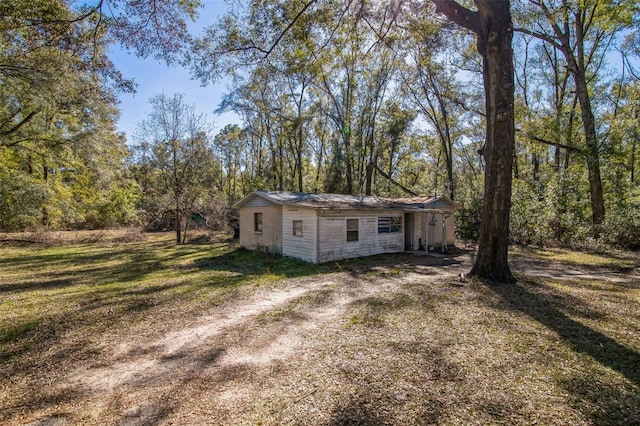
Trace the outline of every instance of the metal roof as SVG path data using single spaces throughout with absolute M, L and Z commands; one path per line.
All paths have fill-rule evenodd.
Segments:
M 277 204 L 286 205 L 294 205 L 302 207 L 308 207 L 316 209 L 323 209 L 366 210 L 373 209 L 378 210 L 382 209 L 399 210 L 443 210 L 438 208 L 434 208 L 438 201 L 442 201 L 450 206 L 451 211 L 460 208 L 456 203 L 445 197 L 416 197 L 394 198 L 385 198 L 374 196 L 316 193 L 309 193 L 282 191 L 268 191 L 256 190 L 235 204 L 235 207 L 240 207 L 250 198 L 257 196 L 267 199 Z

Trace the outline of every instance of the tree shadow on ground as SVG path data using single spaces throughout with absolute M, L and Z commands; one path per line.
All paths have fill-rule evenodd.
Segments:
M 625 272 L 638 268 L 638 262 L 640 259 L 637 252 L 629 251 L 622 251 L 618 252 L 614 251 L 590 250 L 574 250 L 566 248 L 562 248 L 556 249 L 552 248 L 546 249 L 542 247 L 532 247 L 526 246 L 521 248 L 525 251 L 518 253 L 510 253 L 510 258 L 515 259 L 542 260 L 548 262 L 560 263 L 571 266 L 578 266 L 582 268 L 601 269 L 607 269 L 611 271 Z M 583 256 L 594 256 L 597 258 L 601 258 L 597 264 L 588 264 L 588 257 Z M 569 252 L 579 256 L 576 258 L 572 258 L 562 257 Z
M 254 276 L 266 274 L 270 274 L 281 275 L 285 277 L 298 277 L 327 272 L 335 272 L 335 269 L 330 265 L 320 265 L 308 263 L 294 258 L 286 258 L 276 254 L 259 251 L 253 251 L 242 248 L 238 248 L 223 254 L 207 258 L 197 260 L 189 265 L 185 265 L 185 268 L 193 268 L 218 271 L 229 272 L 245 276 Z
M 432 268 L 442 268 L 460 266 L 467 263 L 462 259 L 470 253 L 462 249 L 445 254 L 428 254 L 424 252 L 409 252 L 389 254 L 383 254 L 367 257 L 343 260 L 336 263 L 340 269 L 348 272 L 353 276 L 359 278 L 364 275 L 373 272 L 377 272 L 383 274 L 393 272 L 405 274 L 408 273 L 418 273 L 426 275 L 432 275 L 436 273 L 443 272 Z
M 11 293 L 35 291 L 42 290 L 46 291 L 71 287 L 80 283 L 88 283 L 95 285 L 117 282 L 131 282 L 144 279 L 148 275 L 163 269 L 168 268 L 167 264 L 177 259 L 185 254 L 179 252 L 169 255 L 161 250 L 164 244 L 152 243 L 146 246 L 132 245 L 104 250 L 89 246 L 83 251 L 82 245 L 65 253 L 44 253 L 18 257 L 6 257 L 0 260 L 0 267 L 10 268 L 30 271 L 26 280 L 0 285 L 0 293 Z
M 571 393 L 573 399 L 572 404 L 578 409 L 591 417 L 596 424 L 630 424 L 627 422 L 640 422 L 640 398 L 637 391 L 640 386 L 640 353 L 634 349 L 624 345 L 612 338 L 568 316 L 565 312 L 577 313 L 581 311 L 571 303 L 581 303 L 568 296 L 566 300 L 557 294 L 542 291 L 540 284 L 533 280 L 525 280 L 513 285 L 492 285 L 488 287 L 507 304 L 508 308 L 525 314 L 554 332 L 576 353 L 586 355 L 599 364 L 589 363 L 582 374 L 588 377 L 578 377 L 570 372 L 566 372 L 567 377 L 560 379 L 561 385 Z M 613 370 L 621 375 L 627 382 L 623 390 L 619 384 L 613 384 L 610 377 L 605 377 L 607 368 Z
M 361 425 L 362 426 L 380 426 L 392 424 L 392 423 L 381 414 L 374 411 L 371 406 L 371 402 L 363 399 L 356 398 L 349 401 L 344 405 L 338 408 L 333 412 L 331 420 L 327 424 L 333 426 Z
M 190 285 L 194 291 L 205 287 L 242 285 L 247 276 L 273 274 L 285 277 L 304 277 L 343 271 L 359 276 L 373 270 L 377 272 L 396 268 L 400 273 L 425 271 L 421 268 L 462 264 L 455 254 L 448 257 L 417 256 L 410 254 L 381 255 L 368 258 L 353 259 L 319 265 L 310 264 L 296 259 L 276 257 L 267 254 L 239 249 L 204 259 L 176 265 L 175 261 L 193 252 L 191 248 L 166 256 L 151 250 L 136 252 L 140 248 L 124 247 L 107 253 L 82 253 L 70 260 L 43 256 L 30 262 L 73 262 L 85 266 L 82 270 L 60 273 L 59 280 L 70 274 L 66 281 L 47 282 L 46 272 L 39 272 L 35 282 L 26 282 L 27 287 L 10 289 L 15 293 L 38 289 L 46 291 L 91 281 L 89 291 L 63 311 L 45 314 L 37 323 L 21 325 L 15 330 L 8 331 L 16 345 L 0 347 L 0 365 L 7 377 L 26 371 L 33 371 L 46 365 L 63 364 L 65 360 L 86 361 L 101 354 L 88 349 L 93 346 L 92 336 L 123 322 L 143 318 L 137 313 L 143 313 L 158 305 L 171 302 L 174 292 L 185 286 L 178 277 L 140 287 L 133 285 L 135 281 L 158 271 L 201 269 L 224 272 L 236 272 L 237 274 L 210 274 Z M 366 313 L 393 310 L 406 306 L 410 301 L 403 295 L 396 297 L 364 300 L 359 308 Z M 171 411 L 142 410 L 140 416 L 137 411 L 129 412 L 122 420 L 124 425 L 129 420 L 138 424 L 150 424 L 169 415 Z M 57 348 L 54 343 L 63 335 L 84 329 L 92 331 L 62 348 Z M 325 290 L 309 295 L 308 306 L 315 307 L 328 303 L 331 294 Z M 198 367 L 215 363 L 220 353 L 206 353 L 195 363 Z M 42 353 L 37 357 L 28 357 L 18 362 L 4 363 L 14 357 L 35 352 Z M 114 256 L 124 257 L 127 261 L 114 265 L 105 264 Z M 344 411 L 352 413 L 362 408 L 362 403 L 355 400 L 353 409 L 346 407 Z M 30 403 L 12 408 L 14 413 L 26 408 Z M 84 395 L 69 395 L 69 399 L 83 399 Z M 362 417 L 365 425 L 367 420 L 375 421 L 375 417 Z M 163 360 L 179 362 L 179 353 L 175 358 Z M 54 405 L 45 399 L 43 407 Z M 150 419 L 151 423 L 142 423 L 142 418 Z M 37 390 L 31 397 L 38 398 Z M 5 343 L 0 335 L 0 344 Z M 336 414 L 337 418 L 346 418 Z
M 602 281 L 598 283 L 601 286 L 608 285 L 610 291 L 622 292 L 629 291 L 634 291 L 640 287 L 640 276 L 637 266 L 628 266 L 594 265 L 579 263 L 562 262 L 544 259 L 540 259 L 517 256 L 509 262 L 514 271 L 524 271 L 526 274 L 529 271 L 535 271 L 535 276 L 566 281 L 568 278 L 581 279 L 587 278 Z
M 472 250 L 456 249 L 446 254 L 429 255 L 423 252 L 413 253 L 401 253 L 383 254 L 365 257 L 346 259 L 318 264 L 313 264 L 297 259 L 259 251 L 253 251 L 242 248 L 238 248 L 221 255 L 196 261 L 190 266 L 198 268 L 232 272 L 248 276 L 259 275 L 269 273 L 290 277 L 299 277 L 338 272 L 347 272 L 355 277 L 374 271 L 382 271 L 389 268 L 404 272 L 417 272 L 424 273 L 424 267 L 443 267 L 460 265 L 464 263 L 461 258 L 469 254 Z

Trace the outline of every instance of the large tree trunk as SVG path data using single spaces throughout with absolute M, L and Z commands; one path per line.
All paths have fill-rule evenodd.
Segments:
M 367 164 L 366 168 L 365 183 L 365 195 L 367 196 L 371 196 L 372 194 L 372 187 L 373 177 L 374 165 L 373 161 L 371 161 Z
M 592 219 L 594 236 L 598 236 L 605 217 L 603 190 L 600 171 L 599 148 L 595 121 L 588 88 L 586 69 L 589 54 L 585 52 L 585 39 L 592 22 L 586 17 L 596 13 L 597 2 L 591 6 L 581 3 L 575 7 L 567 8 L 558 15 L 554 14 L 543 1 L 537 4 L 548 19 L 555 36 L 555 40 L 551 40 L 550 36 L 541 37 L 543 41 L 550 42 L 561 51 L 567 61 L 568 69 L 573 77 L 576 88 L 576 95 L 580 105 L 586 148 L 585 152 L 588 169 L 592 214 Z M 572 40 L 570 32 L 572 26 L 575 32 L 575 40 Z M 559 20 L 558 16 L 562 16 L 562 21 Z M 572 15 L 575 21 L 571 22 Z M 567 6 L 563 4 L 563 9 Z
M 512 40 L 513 32 L 510 9 L 510 0 L 474 0 L 479 12 L 470 11 L 451 0 L 432 0 L 436 5 L 437 11 L 444 13 L 451 21 L 473 31 L 478 36 L 478 49 L 483 59 L 483 75 L 486 100 L 486 139 L 483 151 L 486 165 L 485 172 L 483 205 L 478 252 L 475 263 L 470 274 L 496 282 L 506 283 L 514 281 L 508 262 L 509 219 L 511 204 L 512 170 L 515 135 L 514 122 L 514 78 Z
M 574 73 L 578 99 L 580 104 L 583 127 L 585 133 L 588 173 L 592 211 L 592 219 L 594 235 L 598 237 L 600 225 L 604 222 L 605 215 L 603 191 L 600 170 L 599 150 L 598 141 L 595 124 L 595 118 L 591 106 L 585 74 L 584 71 Z

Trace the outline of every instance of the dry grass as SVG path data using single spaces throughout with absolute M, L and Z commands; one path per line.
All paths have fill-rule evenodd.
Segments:
M 361 259 L 319 266 L 238 251 L 227 242 L 213 241 L 176 247 L 169 235 L 158 234 L 128 242 L 105 236 L 100 242 L 22 247 L 12 244 L 1 248 L 3 273 L 0 277 L 1 364 L 0 422 L 46 424 L 298 424 L 302 425 L 527 424 L 640 424 L 640 258 L 637 253 L 589 254 L 558 250 L 513 249 L 513 265 L 519 280 L 516 286 L 493 286 L 471 280 L 461 285 L 457 277 L 468 270 L 470 254 L 462 251 L 446 258 L 402 255 Z

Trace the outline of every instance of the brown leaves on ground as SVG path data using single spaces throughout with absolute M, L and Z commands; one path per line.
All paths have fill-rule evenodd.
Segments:
M 635 254 L 628 254 L 620 269 L 615 263 L 588 264 L 545 256 L 532 250 L 519 250 L 512 263 L 520 281 L 514 286 L 493 286 L 471 280 L 460 285 L 460 274 L 470 268 L 470 253 L 462 251 L 443 257 L 406 254 L 351 261 L 319 269 L 318 273 L 263 282 L 258 274 L 244 273 L 246 282 L 212 306 L 191 308 L 182 300 L 144 305 L 136 323 L 101 325 L 89 336 L 90 327 L 64 328 L 55 339 L 46 339 L 47 347 L 26 348 L 22 354 L 3 359 L 1 369 L 0 421 L 9 424 L 297 424 L 306 425 L 523 424 L 640 424 L 640 275 Z M 213 259 L 203 265 L 219 270 L 233 263 L 228 258 L 224 262 Z M 4 282 L 3 293 L 10 296 L 13 287 Z M 278 261 L 269 262 L 270 274 Z M 226 271 L 231 279 L 238 271 Z

